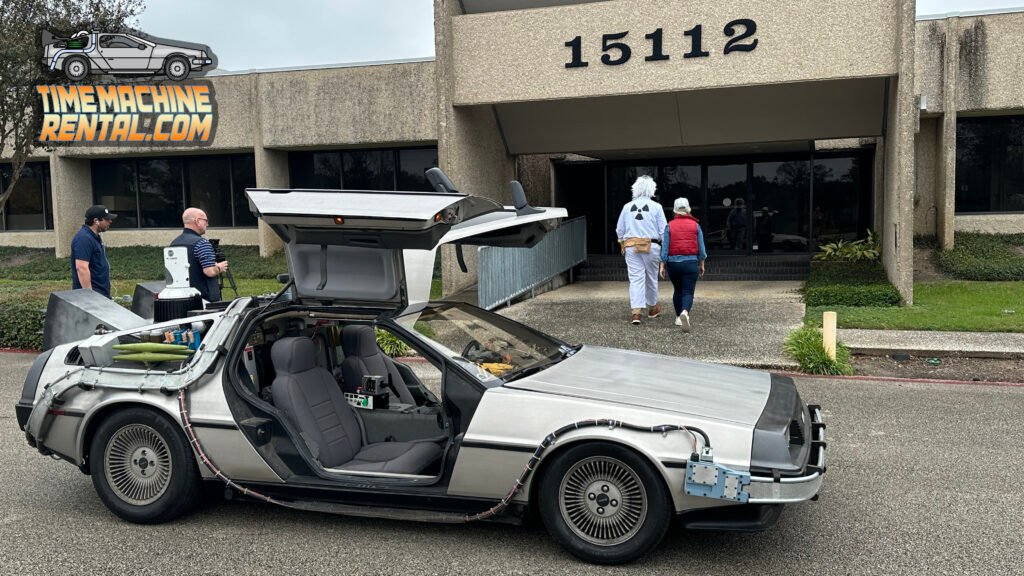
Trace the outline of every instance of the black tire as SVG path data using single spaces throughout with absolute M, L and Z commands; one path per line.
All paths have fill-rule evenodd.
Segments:
M 172 56 L 166 60 L 164 68 L 165 73 L 168 78 L 175 81 L 181 81 L 187 78 L 191 71 L 191 66 L 188 60 L 182 56 Z
M 179 425 L 163 415 L 145 408 L 133 407 L 113 413 L 101 423 L 93 437 L 90 450 L 90 471 L 95 488 L 101 500 L 114 514 L 129 522 L 145 524 L 156 524 L 166 522 L 191 511 L 200 500 L 200 477 L 193 453 Z
M 546 469 L 536 494 L 541 517 L 548 531 L 556 541 L 580 559 L 597 564 L 622 564 L 633 560 L 649 552 L 659 544 L 668 529 L 672 516 L 672 501 L 662 478 L 646 459 L 625 447 L 608 443 L 587 443 L 572 447 L 557 455 Z M 604 522 L 605 530 L 601 536 L 586 533 L 598 522 Z
M 63 63 L 62 69 L 66 77 L 73 81 L 80 81 L 86 78 L 90 72 L 90 65 L 87 58 L 80 56 L 68 56 Z

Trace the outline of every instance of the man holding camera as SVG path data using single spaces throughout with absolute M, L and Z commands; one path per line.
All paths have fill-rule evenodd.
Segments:
M 189 271 L 190 285 L 199 291 L 203 299 L 210 302 L 217 302 L 221 300 L 221 292 L 217 277 L 228 272 L 228 264 L 226 260 L 218 262 L 214 248 L 210 242 L 202 237 L 206 233 L 208 226 L 208 219 L 206 213 L 200 209 L 191 207 L 185 210 L 182 217 L 184 228 L 181 234 L 171 242 L 170 247 L 184 246 L 188 248 Z

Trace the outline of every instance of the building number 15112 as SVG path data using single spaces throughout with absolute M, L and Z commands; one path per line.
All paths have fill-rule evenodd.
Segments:
M 725 43 L 723 54 L 727 55 L 733 52 L 751 52 L 757 47 L 758 41 L 755 37 L 757 29 L 756 21 L 749 19 L 735 19 L 724 25 L 723 34 L 730 39 Z M 629 31 L 602 35 L 601 50 L 602 48 L 601 63 L 611 66 L 624 64 L 632 58 L 632 48 L 624 41 Z M 704 49 L 703 27 L 699 24 L 682 33 L 688 38 L 690 50 L 682 55 L 683 58 L 693 58 L 706 57 L 711 54 Z M 663 30 L 659 28 L 643 37 L 651 43 L 651 52 L 643 59 L 648 62 L 669 60 L 671 56 L 663 51 Z M 580 68 L 589 66 L 589 62 L 583 60 L 582 49 L 582 36 L 577 36 L 563 45 L 571 49 L 571 60 L 565 63 L 565 68 Z

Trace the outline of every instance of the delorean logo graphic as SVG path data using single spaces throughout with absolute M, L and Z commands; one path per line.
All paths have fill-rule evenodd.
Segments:
M 38 141 L 42 143 L 98 145 L 125 144 L 130 145 L 193 144 L 201 146 L 211 144 L 216 131 L 216 102 L 212 83 L 204 81 L 184 82 L 190 78 L 203 75 L 217 66 L 217 59 L 209 46 L 154 37 L 133 31 L 113 32 L 79 31 L 65 38 L 45 31 L 42 36 L 42 65 L 55 75 L 63 74 L 71 83 L 36 86 L 42 113 Z M 126 83 L 104 81 L 93 85 L 82 83 L 91 76 L 153 78 L 158 82 L 134 81 Z
M 153 37 L 138 33 L 111 33 L 80 31 L 67 38 L 59 38 L 48 32 L 43 32 L 43 64 L 49 71 L 61 71 L 71 81 L 80 81 L 92 74 L 143 76 L 162 76 L 175 81 L 181 81 L 190 77 L 203 75 L 208 70 L 216 67 L 216 57 L 208 46 L 204 45 Z

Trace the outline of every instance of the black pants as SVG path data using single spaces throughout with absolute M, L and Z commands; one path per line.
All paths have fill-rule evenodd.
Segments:
M 666 262 L 666 268 L 667 274 L 674 287 L 673 298 L 673 304 L 676 316 L 680 315 L 684 310 L 688 312 L 692 309 L 695 290 L 699 275 L 699 265 L 696 260 L 679 262 Z

